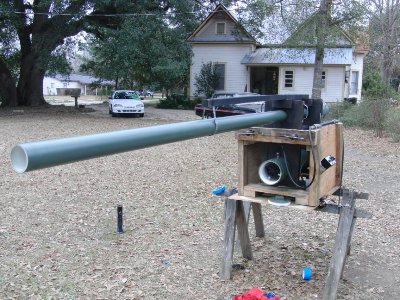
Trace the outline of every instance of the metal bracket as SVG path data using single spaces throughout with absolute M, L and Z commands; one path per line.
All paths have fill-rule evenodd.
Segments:
M 305 138 L 300 136 L 296 134 L 292 134 L 294 135 L 281 135 L 277 137 L 279 137 L 288 138 L 292 140 L 304 140 Z

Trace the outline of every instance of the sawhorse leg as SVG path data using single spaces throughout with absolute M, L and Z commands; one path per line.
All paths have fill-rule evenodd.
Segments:
M 259 203 L 251 202 L 247 201 L 243 201 L 243 205 L 245 218 L 248 227 L 249 218 L 251 209 L 253 212 L 253 216 L 255 225 L 256 237 L 261 237 L 261 238 L 265 236 L 264 227 L 261 208 L 261 204 Z M 240 237 L 236 242 L 236 248 L 237 253 L 240 253 Z
M 261 205 L 262 204 L 258 203 L 253 202 L 251 204 L 253 212 L 253 216 L 255 225 L 256 237 L 264 237 L 265 235 L 263 220 L 262 216 Z
M 355 221 L 355 199 L 353 191 L 343 190 L 343 200 L 339 220 L 336 238 L 334 246 L 334 249 L 330 265 L 328 272 L 327 279 L 322 299 L 325 300 L 335 300 L 340 279 L 342 275 L 347 256 L 349 252 L 351 239 Z
M 261 211 L 261 205 L 258 203 L 251 203 L 251 206 L 240 200 L 235 200 L 225 199 L 225 226 L 224 235 L 223 254 L 221 270 L 221 279 L 232 279 L 232 274 L 233 256 L 235 240 L 235 232 L 237 227 L 238 237 L 240 245 L 243 258 L 249 259 L 253 259 L 248 229 L 248 219 L 250 206 L 252 207 L 256 228 L 256 237 L 264 237 L 264 229 Z

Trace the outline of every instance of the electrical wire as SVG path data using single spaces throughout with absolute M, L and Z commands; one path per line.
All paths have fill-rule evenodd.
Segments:
M 288 174 L 289 178 L 294 185 L 299 188 L 307 190 L 305 189 L 309 188 L 312 185 L 315 179 L 316 175 L 316 159 L 314 147 L 312 141 L 311 131 L 311 127 L 309 127 L 308 132 L 309 141 L 313 158 L 313 177 L 309 184 L 304 187 L 305 186 L 301 186 L 295 182 L 290 173 L 287 161 L 286 155 L 282 144 L 281 147 L 284 159 L 285 167 Z
M 158 16 L 164 13 L 124 13 L 102 14 L 93 14 L 87 13 L 89 14 L 71 13 L 64 13 L 42 12 L 34 12 L 32 9 L 28 11 L 18 11 L 0 10 L 0 14 L 7 14 L 12 15 L 10 14 L 31 15 L 42 15 L 54 17 L 55 16 L 71 16 L 78 17 L 82 16 L 99 17 L 123 17 L 128 16 L 126 17 L 135 16 Z M 186 14 L 195 15 L 199 12 L 192 11 L 188 11 L 184 12 L 168 12 L 164 14 L 171 15 L 188 15 Z M 234 13 L 237 11 L 233 9 L 225 9 L 229 12 Z
M 286 156 L 285 152 L 283 148 L 283 145 L 281 145 L 281 147 L 283 155 L 286 171 L 287 173 L 289 178 L 293 184 L 297 187 L 301 189 L 304 189 L 304 186 L 301 186 L 295 182 L 291 175 L 289 170 Z
M 60 13 L 42 12 L 26 11 L 28 12 L 14 11 L 10 11 L 0 10 L 0 13 L 16 14 L 25 15 L 38 15 L 53 16 L 51 17 L 58 16 L 72 16 L 79 17 L 83 16 L 96 17 L 120 17 L 129 16 L 127 17 L 134 16 L 158 16 L 161 14 L 159 13 L 126 13 L 104 14 L 93 14 L 87 13 L 89 14 L 71 13 Z M 172 13 L 172 15 L 196 14 L 196 12 L 174 12 L 176 13 Z
M 147 16 L 157 16 L 166 14 L 167 15 L 195 15 L 199 13 L 195 11 L 169 12 L 163 13 L 123 13 L 103 14 L 97 13 L 99 14 L 92 14 L 70 13 L 38 12 L 34 12 L 32 8 L 27 11 L 20 11 L 0 10 L 0 14 L 7 14 L 12 15 L 10 14 L 31 15 L 43 15 L 52 17 L 57 16 L 67 16 L 80 17 L 84 16 L 95 17 L 116 17 Z M 231 13 L 235 13 L 238 11 L 234 9 L 226 9 L 225 10 Z M 210 6 L 210 11 L 213 12 L 212 8 Z M 203 4 L 202 7 L 207 8 Z M 195 1 L 200 4 L 200 1 Z

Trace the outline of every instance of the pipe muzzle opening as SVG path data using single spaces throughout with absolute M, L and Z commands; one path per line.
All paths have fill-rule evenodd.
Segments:
M 11 154 L 11 161 L 13 169 L 18 173 L 22 173 L 26 171 L 28 166 L 28 158 L 27 154 L 23 148 L 19 145 L 17 145 L 12 149 Z
M 283 158 L 279 157 L 276 157 L 263 162 L 260 166 L 259 169 L 259 176 L 262 182 L 269 186 L 278 184 L 285 178 L 286 174 L 284 162 Z

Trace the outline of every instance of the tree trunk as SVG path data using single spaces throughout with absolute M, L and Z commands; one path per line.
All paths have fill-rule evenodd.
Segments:
M 20 71 L 20 78 L 18 84 L 17 90 L 18 96 L 18 106 L 39 106 L 47 104 L 44 98 L 43 93 L 43 81 L 45 73 L 43 69 L 39 67 L 39 63 L 37 58 L 35 54 L 31 52 L 22 59 Z
M 7 66 L 4 62 L 4 61 L 0 59 L 0 98 L 1 106 L 9 106 L 13 107 L 17 106 L 18 102 L 16 84 Z
M 316 47 L 315 62 L 313 80 L 312 94 L 311 98 L 314 99 L 321 99 L 322 81 L 323 64 L 324 52 L 324 47 L 321 45 L 316 44 L 318 45 Z
M 119 82 L 119 76 L 116 76 L 115 81 L 114 89 L 117 90 L 118 90 Z
M 312 94 L 311 98 L 316 99 L 321 99 L 322 82 L 323 62 L 326 41 L 326 37 L 328 33 L 329 29 L 329 19 L 331 11 L 332 0 L 321 0 L 321 2 L 318 14 L 316 26 L 316 47 L 315 62 L 313 82 Z
M 386 46 L 382 52 L 381 69 L 381 75 L 382 79 L 385 84 L 390 85 L 391 80 L 391 76 L 393 72 L 392 64 L 391 62 L 393 61 L 392 57 L 395 54 L 390 51 L 390 46 Z

